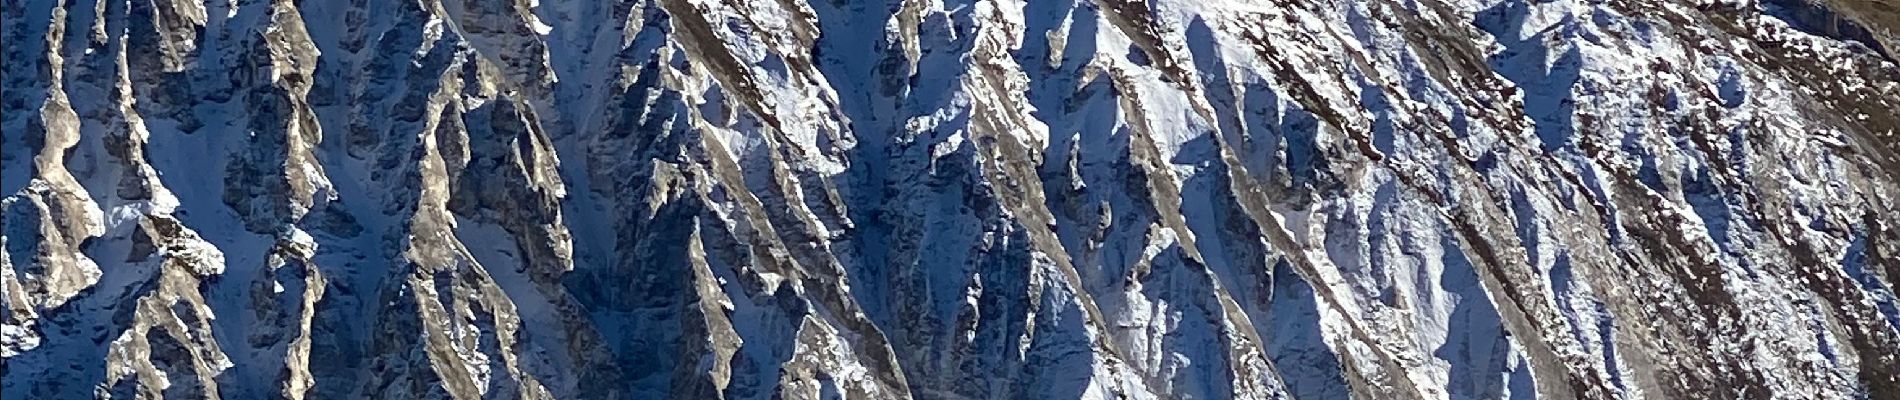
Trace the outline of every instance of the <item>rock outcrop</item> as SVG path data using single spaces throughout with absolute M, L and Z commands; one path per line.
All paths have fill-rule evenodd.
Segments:
M 1900 15 L 1892 0 L 1217 0 L 558 1 L 512 0 L 0 0 L 0 369 L 0 398 L 476 398 L 965 399 L 1018 398 L 1321 399 L 1900 398 L 1900 62 Z

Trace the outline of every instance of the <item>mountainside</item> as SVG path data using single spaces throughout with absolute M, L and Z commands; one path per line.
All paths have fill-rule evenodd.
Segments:
M 0 398 L 17 399 L 138 398 L 1014 399 L 1900 399 L 1900 3 L 1893 0 L 171 0 L 0 0 L 0 324 Z

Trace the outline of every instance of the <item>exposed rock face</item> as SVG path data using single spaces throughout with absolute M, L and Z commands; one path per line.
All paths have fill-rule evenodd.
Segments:
M 535 0 L 0 0 L 0 247 L 0 398 L 903 398 L 1448 399 L 1495 398 L 1900 398 L 1900 63 L 1900 14 L 1892 0 L 1351 0 L 889 0 L 885 1 Z

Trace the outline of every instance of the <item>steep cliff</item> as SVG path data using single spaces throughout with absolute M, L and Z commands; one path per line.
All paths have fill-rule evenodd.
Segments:
M 0 0 L 0 300 L 0 393 L 6 398 L 706 398 L 1631 399 L 1900 398 L 1900 15 L 1894 0 L 569 0 Z

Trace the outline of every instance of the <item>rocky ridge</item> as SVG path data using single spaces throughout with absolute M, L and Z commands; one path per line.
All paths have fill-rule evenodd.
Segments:
M 1899 15 L 1890 0 L 1356 0 L 1352 1 L 898 0 L 887 1 L 535 0 L 0 0 L 0 248 L 0 393 L 6 398 L 1663 398 L 1900 398 L 1900 208 Z

